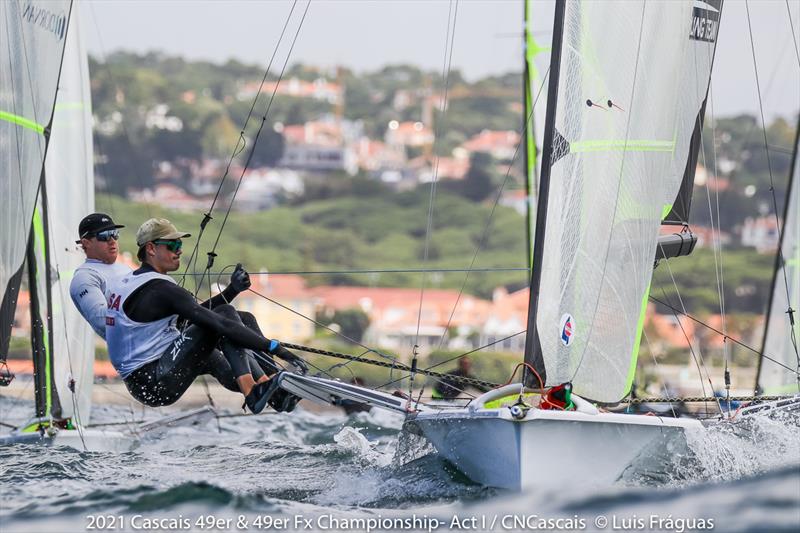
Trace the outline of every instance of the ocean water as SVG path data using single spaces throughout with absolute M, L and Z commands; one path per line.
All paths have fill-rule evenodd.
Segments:
M 593 486 L 581 480 L 548 480 L 520 494 L 476 486 L 421 442 L 402 432 L 402 416 L 378 411 L 347 416 L 337 411 L 319 413 L 298 409 L 295 413 L 213 419 L 196 426 L 174 428 L 142 438 L 136 450 L 124 453 L 82 452 L 71 448 L 16 445 L 0 448 L 0 528 L 1 532 L 144 531 L 567 531 L 800 531 L 800 427 L 767 418 L 754 419 L 746 430 L 725 425 L 692 435 L 676 448 L 647 455 L 612 486 Z M 115 406 L 95 407 L 95 422 L 118 420 L 131 415 Z M 2 397 L 0 407 L 4 413 L 31 408 Z M 587 442 L 587 456 L 591 457 L 591 443 Z

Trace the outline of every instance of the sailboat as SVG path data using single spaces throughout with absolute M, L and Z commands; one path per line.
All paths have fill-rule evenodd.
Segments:
M 302 397 L 331 404 L 346 398 L 406 414 L 405 430 L 424 436 L 441 455 L 475 482 L 517 491 L 545 479 L 580 479 L 595 483 L 614 483 L 636 459 L 654 448 L 664 449 L 690 431 L 704 431 L 701 420 L 606 412 L 599 405 L 616 405 L 631 392 L 653 271 L 657 262 L 690 254 L 697 242 L 688 225 L 691 197 L 723 0 L 667 2 L 558 0 L 556 4 L 534 242 L 523 381 L 486 392 L 462 408 L 427 404 L 322 378 L 282 374 L 282 388 Z M 785 257 L 797 258 L 797 221 L 785 234 Z M 784 405 L 779 402 L 749 409 L 747 413 Z M 679 227 L 674 233 L 662 235 L 662 225 Z M 785 338 L 786 327 L 781 323 L 776 338 Z M 796 408 L 799 397 L 787 401 Z M 769 373 L 762 372 L 765 389 Z M 785 311 L 785 302 L 774 306 Z
M 800 149 L 800 116 L 799 118 L 794 150 L 783 216 L 783 228 L 781 234 L 766 319 L 764 336 L 761 353 L 768 354 L 782 364 L 771 364 L 763 359 L 759 359 L 756 389 L 767 395 L 800 393 L 800 359 L 798 359 L 798 342 L 800 338 L 800 319 L 797 315 L 800 302 L 800 191 L 797 180 L 800 175 L 800 159 L 797 154 Z
M 31 297 L 31 339 L 34 368 L 35 409 L 29 420 L 1 439 L 0 443 L 27 442 L 67 445 L 84 450 L 128 450 L 134 441 L 120 432 L 90 429 L 94 355 L 94 333 L 71 302 L 68 288 L 75 268 L 85 260 L 82 250 L 75 243 L 75 228 L 82 217 L 94 210 L 94 185 L 88 57 L 79 26 L 78 6 L 69 1 L 13 1 L 0 3 L 0 16 L 12 53 L 4 55 L 0 78 L 0 146 L 4 173 L 0 185 L 2 208 L 0 230 L 0 289 L 3 294 L 0 329 L 0 365 L 6 385 L 11 380 L 6 361 L 16 302 L 22 280 L 26 275 Z

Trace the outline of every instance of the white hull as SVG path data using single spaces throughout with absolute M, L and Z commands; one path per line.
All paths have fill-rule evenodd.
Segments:
M 123 452 L 131 450 L 138 444 L 138 440 L 131 436 L 117 431 L 107 431 L 95 429 L 84 429 L 80 431 L 73 429 L 60 429 L 52 435 L 47 432 L 43 435 L 38 432 L 23 432 L 14 431 L 8 436 L 0 437 L 0 446 L 15 444 L 35 444 L 47 446 L 68 446 L 80 451 L 105 452 Z
M 584 401 L 577 401 L 578 411 L 556 411 L 531 408 L 522 419 L 514 419 L 508 407 L 485 409 L 483 403 L 520 389 L 512 385 L 484 394 L 467 408 L 435 412 L 427 411 L 412 415 L 407 423 L 408 430 L 423 434 L 441 454 L 472 480 L 483 485 L 519 491 L 535 484 L 579 481 L 583 483 L 605 484 L 614 483 L 639 456 L 664 446 L 688 429 L 702 429 L 700 422 L 690 419 L 661 418 L 656 416 L 630 415 L 600 412 Z

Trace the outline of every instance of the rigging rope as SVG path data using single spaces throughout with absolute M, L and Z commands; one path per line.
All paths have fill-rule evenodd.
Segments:
M 230 157 L 211 205 L 200 224 L 200 231 L 196 240 L 185 269 L 180 283 L 183 287 L 189 269 L 195 270 L 201 240 L 208 222 L 213 219 L 212 214 L 217 201 L 221 193 L 224 183 L 227 178 L 232 164 L 234 160 L 246 147 L 245 132 L 251 118 L 264 84 L 272 67 L 275 58 L 297 4 L 297 0 L 294 0 L 289 13 L 285 21 L 278 40 L 266 68 L 257 92 L 253 99 L 252 104 L 240 133 L 238 140 Z M 197 294 L 198 288 L 202 282 L 202 276 L 200 280 L 195 282 L 195 294 Z M 254 144 L 252 150 L 256 149 Z M 207 266 L 206 271 L 211 268 Z
M 295 34 L 276 83 L 258 129 L 254 138 L 252 147 L 243 167 L 239 180 L 233 193 L 213 246 L 211 252 L 208 252 L 209 260 L 207 264 L 206 270 L 210 270 L 213 265 L 213 259 L 216 255 L 216 250 L 218 245 L 239 191 L 244 179 L 244 175 L 248 168 L 253 158 L 258 141 L 265 124 L 279 86 L 282 80 L 291 55 L 311 4 L 311 0 L 309 0 L 304 11 Z M 204 280 L 201 276 L 200 283 Z
M 429 248 L 432 231 L 433 209 L 438 181 L 439 158 L 436 152 L 436 145 L 442 133 L 444 121 L 446 115 L 449 90 L 449 83 L 458 11 L 458 0 L 455 1 L 455 10 L 453 10 L 453 1 L 451 0 L 448 15 L 448 22 L 445 45 L 445 55 L 442 70 L 442 77 L 444 81 L 444 93 L 441 103 L 440 117 L 436 125 L 432 150 L 435 161 L 430 191 L 423 256 L 423 265 L 428 264 Z M 424 297 L 426 278 L 423 274 L 420 285 L 420 301 L 418 313 L 414 345 L 418 345 Z
M 637 398 L 621 401 L 622 404 L 664 403 L 702 403 L 715 401 L 717 402 L 721 399 L 715 396 L 711 397 L 700 396 L 702 397 L 663 397 Z M 795 397 L 790 395 L 776 395 L 772 396 L 732 396 L 726 400 L 733 402 L 751 402 L 755 401 L 764 402 L 776 401 Z
M 749 7 L 749 1 L 745 0 L 750 41 L 759 105 L 767 164 L 769 173 L 770 183 L 770 191 L 772 199 L 775 220 L 778 233 L 778 239 L 779 243 L 783 243 L 783 229 L 780 223 L 772 169 L 770 153 L 766 129 L 758 72 Z M 780 262 L 780 268 L 784 282 L 787 302 L 790 302 L 788 312 L 791 316 L 793 311 L 791 307 L 791 298 L 783 253 L 779 245 L 777 252 Z M 800 368 L 800 352 L 798 352 L 798 345 L 797 340 L 792 327 L 790 337 L 798 364 L 798 368 Z
M 338 358 L 356 362 L 364 363 L 379 367 L 395 369 L 401 371 L 412 372 L 412 367 L 406 365 L 398 362 L 389 363 L 389 362 L 375 360 L 334 351 L 310 347 L 282 341 L 281 345 L 289 349 L 326 356 Z M 445 373 L 435 372 L 423 369 L 414 370 L 417 374 L 421 374 L 440 379 L 452 379 L 464 383 L 478 386 L 496 388 L 498 384 L 474 378 L 455 376 Z
M 500 343 L 517 336 L 526 333 L 526 330 L 524 330 L 497 340 L 464 353 L 441 362 L 431 365 L 422 371 L 429 371 L 430 369 L 438 367 L 476 352 L 484 350 L 487 348 Z M 404 376 L 385 383 L 377 388 L 383 388 L 407 378 L 409 376 Z
M 519 142 L 517 144 L 511 161 L 508 166 L 504 180 L 498 190 L 490 212 L 485 223 L 481 238 L 477 246 L 465 275 L 457 297 L 452 309 L 438 345 L 438 350 L 442 347 L 456 310 L 465 289 L 471 272 L 480 270 L 473 268 L 478 255 L 487 241 L 489 232 L 495 211 L 498 205 L 505 187 L 509 179 L 511 170 L 515 162 L 519 152 L 520 147 L 524 141 L 527 146 L 527 135 L 536 105 L 549 75 L 549 67 L 548 67 L 530 110 L 528 117 L 524 123 Z
M 792 37 L 794 45 L 793 48 L 798 62 L 798 66 L 800 66 L 800 51 L 795 33 L 794 27 L 792 19 L 792 15 L 791 10 L 789 6 L 788 0 L 785 0 L 786 5 L 787 9 L 789 23 L 791 30 Z
M 348 342 L 359 346 L 372 353 L 389 360 L 395 360 L 396 358 L 380 351 L 369 347 L 358 341 L 349 337 L 341 332 L 337 332 L 332 328 L 285 305 L 251 288 L 250 287 L 249 291 L 272 303 L 313 323 L 318 326 L 327 330 L 344 339 Z
M 406 269 L 402 268 L 392 269 L 368 269 L 346 270 L 318 271 L 273 271 L 249 272 L 249 276 L 290 275 L 319 275 L 342 274 L 399 273 L 451 273 L 474 272 L 529 272 L 530 269 L 523 267 L 492 267 L 488 268 L 469 269 L 459 268 L 450 268 Z M 188 273 L 187 276 L 194 276 L 207 275 L 210 277 L 216 276 L 218 277 L 224 272 L 195 273 Z
M 650 294 L 649 299 L 670 309 L 674 312 L 685 316 L 694 322 L 722 336 L 724 336 L 723 332 L 702 321 L 662 300 Z M 768 360 L 792 372 L 797 372 L 796 370 L 789 367 L 777 360 L 767 355 L 731 336 L 725 337 L 738 345 L 739 345 L 758 356 Z
M 703 379 L 702 370 L 706 370 L 706 377 L 708 380 L 713 392 L 714 388 L 711 382 L 710 375 L 702 357 L 702 354 L 700 354 L 699 360 L 691 341 L 688 336 L 683 325 L 677 316 L 677 311 L 673 309 L 673 313 L 684 337 L 686 340 L 691 354 L 697 368 L 702 392 L 704 396 L 706 396 L 705 385 Z M 684 313 L 685 315 L 686 311 L 685 306 L 679 292 L 677 295 Z M 677 291 L 677 285 L 675 281 L 670 268 L 668 268 L 670 274 Z M 665 299 L 668 299 L 663 288 L 661 289 Z M 669 260 L 666 261 L 668 267 L 669 267 Z M 720 407 L 720 412 L 722 412 L 721 405 Z
M 655 366 L 657 375 L 662 375 L 658 361 L 654 350 L 646 330 L 645 328 L 642 328 L 642 332 L 646 342 Z M 666 380 L 661 380 L 661 385 L 665 398 L 669 393 L 669 389 L 668 391 Z M 633 395 L 635 391 L 635 387 L 632 383 L 631 389 L 629 395 L 629 399 L 633 399 Z M 674 408 L 674 406 L 670 406 L 673 417 L 677 418 L 677 414 Z

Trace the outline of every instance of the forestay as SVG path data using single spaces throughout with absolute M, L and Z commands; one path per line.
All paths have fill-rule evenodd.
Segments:
M 550 177 L 543 247 L 540 285 L 531 289 L 536 294 L 536 333 L 548 385 L 572 381 L 576 393 L 599 402 L 616 402 L 626 395 L 632 382 L 663 207 L 675 199 L 689 155 L 691 136 L 708 87 L 722 1 L 629 1 L 567 2 L 565 7 L 555 117 L 548 117 L 548 127 L 554 127 L 552 148 L 549 155 Z M 539 349 L 528 342 L 527 352 Z
M 0 352 L 5 353 L 13 320 L 14 304 L 19 286 L 20 273 L 24 258 L 46 149 L 45 129 L 50 124 L 67 29 L 70 6 L 70 0 L 34 1 L 7 0 L 0 2 L 0 40 L 3 44 L 0 56 L 0 176 L 0 295 L 2 310 L 0 320 Z M 10 283 L 14 276 L 17 282 Z

